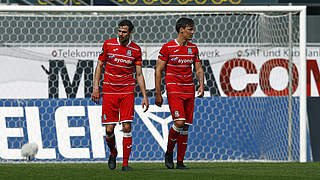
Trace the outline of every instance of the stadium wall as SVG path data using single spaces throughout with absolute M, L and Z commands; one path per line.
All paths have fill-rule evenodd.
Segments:
M 104 138 L 105 133 L 101 123 L 101 106 L 94 104 L 89 98 L 78 98 L 74 99 L 0 99 L 0 162 L 23 161 L 20 147 L 27 142 L 34 142 L 38 144 L 39 148 L 35 161 L 58 162 L 93 161 L 106 161 L 109 154 Z M 288 156 L 286 136 L 287 118 L 283 118 L 279 126 L 278 118 L 273 118 L 272 109 L 273 104 L 288 98 L 282 97 L 208 97 L 201 99 L 197 99 L 195 105 L 195 123 L 190 129 L 190 136 L 188 144 L 188 149 L 185 159 L 191 161 L 264 161 L 268 160 L 275 161 L 286 161 Z M 133 126 L 133 136 L 132 161 L 162 161 L 166 147 L 168 129 L 173 124 L 167 104 L 161 108 L 151 105 L 149 113 L 143 113 L 140 105 L 135 105 L 135 120 Z M 299 139 L 299 129 L 298 114 L 294 114 L 293 125 L 293 160 L 299 161 L 298 145 Z M 116 142 L 120 159 L 122 156 L 122 139 L 121 126 L 116 126 Z M 261 106 L 261 100 L 270 106 L 263 110 L 251 107 Z M 294 109 L 298 109 L 298 100 L 294 98 Z M 141 98 L 136 98 L 136 104 L 141 104 Z M 227 101 L 230 106 L 223 107 Z M 153 97 L 150 104 L 155 104 Z M 309 149 L 308 162 L 311 157 Z

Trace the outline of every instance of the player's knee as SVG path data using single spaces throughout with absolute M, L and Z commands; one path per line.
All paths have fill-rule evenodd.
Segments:
M 174 125 L 178 128 L 184 128 L 185 122 L 185 121 L 178 120 L 174 122 Z
M 114 134 L 114 129 L 115 125 L 112 124 L 108 124 L 106 127 L 106 134 L 110 136 L 110 135 Z
M 123 132 L 126 133 L 130 133 L 131 131 L 131 123 L 123 123 L 122 127 L 123 125 Z

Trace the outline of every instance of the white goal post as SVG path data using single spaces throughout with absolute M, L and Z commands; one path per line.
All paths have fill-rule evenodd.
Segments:
M 34 13 L 62 13 L 66 12 L 76 16 L 82 13 L 87 15 L 89 14 L 93 15 L 101 13 L 106 13 L 110 14 L 117 13 L 123 14 L 127 16 L 133 13 L 143 13 L 160 14 L 167 13 L 180 14 L 195 13 L 204 14 L 225 13 L 225 14 L 232 13 L 236 14 L 245 12 L 256 13 L 265 13 L 268 15 L 273 13 L 282 14 L 292 13 L 297 14 L 299 23 L 297 41 L 292 43 L 297 44 L 297 48 L 300 53 L 299 56 L 299 94 L 294 94 L 299 97 L 299 132 L 300 130 L 299 139 L 299 162 L 307 162 L 307 116 L 306 101 L 307 97 L 306 80 L 306 6 L 0 6 L 0 13 L 6 14 L 7 13 L 23 13 L 27 14 Z M 157 35 L 148 37 L 152 41 L 152 38 L 156 39 Z M 16 45 L 20 43 L 10 42 L 9 45 L 15 44 Z M 145 45 L 152 45 L 152 42 L 148 42 Z M 7 45 L 1 41 L 2 47 Z M 203 31 L 206 31 L 205 25 L 203 29 Z M 204 40 L 203 44 L 208 43 Z M 167 37 L 159 36 L 165 39 Z M 157 56 L 155 54 L 151 57 Z M 165 33 L 164 31 L 159 33 Z M 23 44 L 27 44 L 25 41 Z M 5 52 L 0 52 L 0 54 Z M 27 31 L 31 33 L 33 32 Z

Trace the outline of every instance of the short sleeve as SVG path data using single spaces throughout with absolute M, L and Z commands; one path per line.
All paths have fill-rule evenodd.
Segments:
M 197 62 L 200 62 L 199 53 L 198 47 L 195 47 L 195 60 L 193 61 Z
M 142 53 L 140 47 L 137 53 L 137 58 L 135 60 L 135 65 L 140 66 L 142 66 Z
M 168 49 L 167 46 L 163 45 L 165 46 L 162 46 L 161 50 L 160 50 L 158 58 L 164 61 L 168 61 L 169 57 L 168 53 Z
M 103 45 L 102 49 L 99 55 L 98 60 L 103 61 L 101 62 L 105 62 L 107 58 L 107 46 L 106 41 Z

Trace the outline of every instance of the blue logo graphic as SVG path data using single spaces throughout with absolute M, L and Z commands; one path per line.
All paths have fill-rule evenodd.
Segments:
M 177 56 L 176 58 L 172 58 L 171 61 L 175 61 L 179 59 Z

